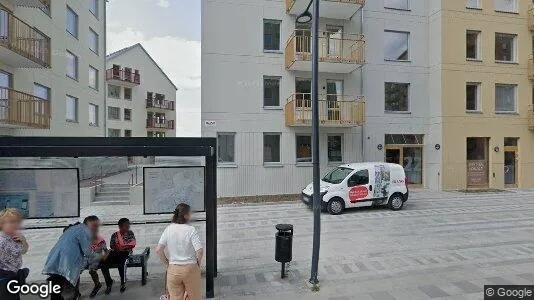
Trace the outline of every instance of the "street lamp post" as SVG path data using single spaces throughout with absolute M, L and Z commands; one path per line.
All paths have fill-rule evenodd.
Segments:
M 322 202 L 320 188 L 320 173 L 319 150 L 319 101 L 318 97 L 319 87 L 318 80 L 319 82 L 318 72 L 319 52 L 319 7 L 320 0 L 311 0 L 305 12 L 297 17 L 297 23 L 308 23 L 313 20 L 312 27 L 312 153 L 313 175 L 313 222 L 314 226 L 313 233 L 313 243 L 311 273 L 309 281 L 312 284 L 318 284 L 318 274 L 319 252 L 320 249 L 321 213 Z M 313 17 L 309 10 L 313 3 Z

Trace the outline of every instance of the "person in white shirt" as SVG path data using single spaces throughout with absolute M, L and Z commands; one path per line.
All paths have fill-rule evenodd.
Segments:
M 167 288 L 170 296 L 170 300 L 184 300 L 184 295 L 187 295 L 188 300 L 201 300 L 201 277 L 200 264 L 202 260 L 203 252 L 203 247 L 198 232 L 195 227 L 188 224 L 191 219 L 191 209 L 189 205 L 183 203 L 178 205 L 174 212 L 172 223 L 164 231 L 159 241 L 156 252 L 167 269 Z

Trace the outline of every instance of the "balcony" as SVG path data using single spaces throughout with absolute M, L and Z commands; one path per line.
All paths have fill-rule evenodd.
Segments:
M 353 127 L 365 124 L 365 103 L 363 97 L 352 97 L 341 95 L 321 95 L 319 99 L 319 125 L 325 127 Z M 311 126 L 312 116 L 311 94 L 297 93 L 288 98 L 285 107 L 285 120 L 287 126 Z
M 15 128 L 27 128 L 50 129 L 50 101 L 36 97 L 35 96 L 7 88 L 0 88 L 0 127 Z
M 45 68 L 50 67 L 50 39 L 6 10 L 0 8 L 0 61 L 13 67 L 28 68 Z
M 174 130 L 175 128 L 175 121 L 173 120 L 159 119 L 147 119 L 146 129 L 168 130 Z
M 121 68 L 117 66 L 113 66 L 113 68 L 106 70 L 106 79 L 109 83 L 113 84 L 124 85 L 122 86 L 132 87 L 140 85 L 140 77 L 139 70 L 132 71 L 132 68 L 125 68 L 121 69 Z
M 16 6 L 30 7 L 35 8 L 46 9 L 50 7 L 50 0 L 10 0 L 11 3 Z
M 321 17 L 325 18 L 338 19 L 348 20 L 362 8 L 365 4 L 366 0 L 322 0 L 320 4 L 320 13 Z M 285 0 L 286 4 L 286 11 L 288 14 L 297 16 L 298 15 L 305 11 L 310 1 L 308 0 Z
M 165 100 L 151 99 L 147 99 L 146 102 L 146 108 L 149 109 L 158 109 L 165 110 L 174 111 L 175 109 L 174 101 Z
M 362 35 L 343 34 L 338 36 L 338 34 L 330 34 L 323 32 L 321 37 L 319 37 L 319 71 L 329 73 L 340 73 L 347 74 L 352 72 L 362 66 L 365 62 L 365 42 Z M 299 71 L 312 71 L 312 52 L 312 38 L 310 30 L 295 30 L 288 40 L 285 50 L 285 65 L 288 70 Z
M 530 105 L 529 107 L 528 114 L 528 122 L 529 130 L 534 131 L 534 105 Z
M 531 31 L 534 31 L 534 5 L 531 4 L 529 7 L 528 14 L 527 23 L 528 21 L 528 26 Z

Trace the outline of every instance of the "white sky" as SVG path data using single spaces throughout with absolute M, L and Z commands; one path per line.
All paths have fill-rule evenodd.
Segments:
M 109 53 L 140 42 L 154 59 L 167 74 L 179 89 L 177 96 L 177 136 L 200 136 L 200 119 L 201 49 L 200 45 L 201 33 L 201 15 L 200 0 L 109 0 L 107 14 L 107 49 Z

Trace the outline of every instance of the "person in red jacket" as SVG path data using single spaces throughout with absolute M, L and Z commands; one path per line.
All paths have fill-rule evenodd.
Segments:
M 126 218 L 121 218 L 118 223 L 119 231 L 115 232 L 111 237 L 110 241 L 110 245 L 111 251 L 106 261 L 106 265 L 118 265 L 118 269 L 121 281 L 121 285 L 120 292 L 124 292 L 126 289 L 125 272 L 125 268 L 126 262 L 133 249 L 136 247 L 136 239 L 134 233 L 130 229 L 130 221 Z

